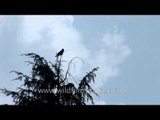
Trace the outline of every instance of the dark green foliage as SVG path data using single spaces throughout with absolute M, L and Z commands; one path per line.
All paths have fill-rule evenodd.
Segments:
M 96 76 L 95 72 L 96 70 L 97 72 L 98 68 L 94 68 L 93 70 L 86 74 L 77 86 L 76 87 L 73 83 L 69 83 L 68 80 L 71 75 L 69 72 L 70 66 L 74 58 L 68 63 L 68 68 L 65 74 L 61 68 L 62 62 L 62 56 L 58 56 L 57 55 L 55 64 L 53 64 L 37 54 L 33 53 L 28 53 L 30 54 L 22 54 L 29 57 L 33 59 L 33 61 L 26 61 L 29 65 L 33 65 L 32 66 L 31 76 L 25 75 L 21 72 L 13 71 L 12 72 L 16 73 L 18 77 L 13 80 L 18 80 L 23 81 L 23 84 L 19 87 L 18 87 L 17 91 L 12 91 L 5 89 L 1 89 L 2 92 L 7 96 L 11 96 L 16 105 L 86 105 L 86 101 L 91 101 L 92 104 L 94 104 L 93 99 L 91 93 L 93 93 L 97 95 L 94 91 L 89 84 L 92 80 L 94 83 L 94 80 Z

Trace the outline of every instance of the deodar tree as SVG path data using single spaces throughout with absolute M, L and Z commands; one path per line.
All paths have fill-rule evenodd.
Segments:
M 31 75 L 26 75 L 21 72 L 15 71 L 10 71 L 17 74 L 17 78 L 13 80 L 19 80 L 23 82 L 23 84 L 17 88 L 17 91 L 12 91 L 5 88 L 0 90 L 7 96 L 11 96 L 13 98 L 13 102 L 17 105 L 69 105 L 86 105 L 87 102 L 91 102 L 93 105 L 94 103 L 92 95 L 93 94 L 97 95 L 90 85 L 90 82 L 94 82 L 96 76 L 95 71 L 97 71 L 98 67 L 93 69 L 84 76 L 76 86 L 73 82 L 68 82 L 71 77 L 72 76 L 70 72 L 69 72 L 71 68 L 70 67 L 73 61 L 79 57 L 74 58 L 68 62 L 68 67 L 65 73 L 62 68 L 62 66 L 63 61 L 62 58 L 64 50 L 63 48 L 55 57 L 56 59 L 54 65 L 52 62 L 48 62 L 45 58 L 40 56 L 37 54 L 33 53 L 23 54 L 23 55 L 33 59 L 31 60 L 33 61 L 26 61 L 28 64 L 32 66 Z

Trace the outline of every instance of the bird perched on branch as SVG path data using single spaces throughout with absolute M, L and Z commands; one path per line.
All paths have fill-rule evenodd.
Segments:
M 64 49 L 63 49 L 57 53 L 55 57 L 58 57 L 63 55 L 64 51 Z

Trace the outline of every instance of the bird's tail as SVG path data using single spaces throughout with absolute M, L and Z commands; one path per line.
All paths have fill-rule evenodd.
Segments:
M 56 51 L 56 56 L 54 57 L 57 57 L 58 56 Z

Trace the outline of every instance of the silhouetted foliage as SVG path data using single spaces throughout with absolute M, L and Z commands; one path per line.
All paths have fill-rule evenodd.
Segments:
M 63 48 L 56 56 L 56 60 L 55 64 L 49 62 L 44 58 L 34 53 L 22 54 L 25 56 L 27 56 L 33 59 L 33 61 L 25 61 L 30 65 L 32 65 L 31 77 L 20 72 L 14 71 L 10 71 L 16 73 L 18 77 L 13 80 L 18 80 L 23 81 L 23 84 L 19 87 L 18 87 L 17 91 L 11 91 L 6 89 L 1 89 L 2 92 L 7 96 L 11 96 L 16 105 L 86 105 L 86 102 L 91 101 L 92 104 L 94 104 L 93 98 L 91 94 L 92 93 L 96 94 L 97 95 L 92 88 L 89 83 L 92 81 L 94 82 L 96 76 L 95 71 L 97 71 L 98 67 L 87 73 L 76 87 L 73 83 L 68 82 L 69 77 L 72 76 L 69 72 L 72 61 L 78 57 L 73 58 L 68 64 L 68 68 L 65 74 L 61 67 L 63 62 L 62 57 L 64 50 Z

